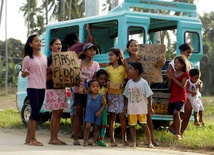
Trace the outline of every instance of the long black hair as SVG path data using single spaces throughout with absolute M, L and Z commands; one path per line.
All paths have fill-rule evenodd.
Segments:
M 30 45 L 31 42 L 32 44 L 33 39 L 37 36 L 39 35 L 35 34 L 32 34 L 34 35 L 30 35 L 27 40 L 26 42 L 23 50 L 22 53 L 23 58 L 26 56 L 30 56 L 28 57 L 33 58 L 33 49 Z

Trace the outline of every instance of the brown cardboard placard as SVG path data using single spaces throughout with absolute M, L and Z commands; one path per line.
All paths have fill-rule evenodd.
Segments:
M 161 75 L 161 70 L 166 61 L 165 57 L 165 53 L 166 49 L 165 45 L 160 45 L 144 44 L 140 44 L 140 49 L 139 54 L 140 58 L 139 62 L 142 64 L 144 72 L 142 75 L 142 77 L 146 80 L 150 82 L 162 82 L 163 80 L 162 73 Z
M 71 87 L 79 84 L 81 80 L 81 75 L 79 58 L 77 57 L 76 53 L 72 51 L 67 51 L 69 52 L 63 52 L 57 53 L 53 52 L 52 55 L 53 66 L 54 66 L 53 72 L 53 76 L 52 78 L 54 83 L 54 87 L 56 88 L 60 88 Z

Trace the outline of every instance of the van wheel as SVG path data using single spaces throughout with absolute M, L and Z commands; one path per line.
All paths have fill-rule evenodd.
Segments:
M 26 100 L 22 108 L 21 113 L 21 117 L 23 124 L 27 126 L 27 122 L 28 123 L 31 112 L 31 109 L 29 100 Z

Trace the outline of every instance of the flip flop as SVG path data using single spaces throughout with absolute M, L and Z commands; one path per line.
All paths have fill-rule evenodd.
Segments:
M 117 147 L 119 145 L 115 142 L 112 142 L 111 145 L 113 147 Z
M 49 141 L 48 145 L 49 144 L 54 145 L 64 145 L 61 141 L 57 140 L 52 140 L 54 141 Z
M 63 144 L 61 145 L 67 145 L 67 143 L 61 140 L 57 139 L 59 141 Z
M 31 142 L 27 143 L 27 145 L 36 146 L 42 146 L 44 145 L 40 142 L 36 140 L 32 140 L 34 141 L 29 141 Z
M 79 141 L 77 141 L 79 140 L 75 141 L 74 140 L 73 145 L 81 145 Z

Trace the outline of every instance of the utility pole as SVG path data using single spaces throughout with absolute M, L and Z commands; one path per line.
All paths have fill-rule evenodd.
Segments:
M 99 0 L 85 0 L 85 7 L 86 17 L 92 16 L 99 15 Z
M 5 2 L 5 57 L 6 61 L 5 70 L 5 95 L 9 94 L 8 93 L 8 47 L 7 32 L 7 0 Z

